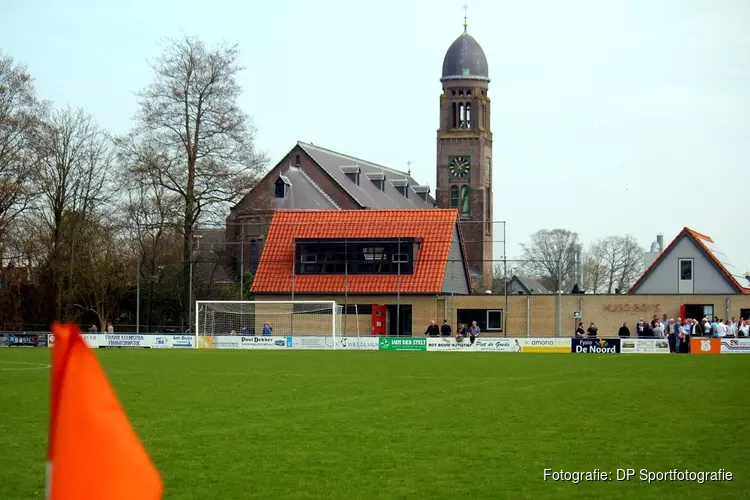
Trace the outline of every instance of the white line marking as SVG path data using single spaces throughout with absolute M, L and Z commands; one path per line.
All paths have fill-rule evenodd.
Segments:
M 51 368 L 51 364 L 29 362 L 7 361 L 0 360 L 0 371 L 12 371 L 35 370 L 39 370 Z M 2 367 L 2 365 L 25 365 L 21 367 Z

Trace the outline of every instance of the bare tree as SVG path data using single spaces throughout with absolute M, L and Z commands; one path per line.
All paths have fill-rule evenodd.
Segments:
M 235 78 L 241 69 L 237 63 L 238 51 L 236 46 L 221 45 L 210 49 L 196 38 L 187 37 L 168 42 L 163 54 L 152 66 L 155 76 L 154 81 L 140 93 L 140 110 L 137 116 L 137 126 L 130 135 L 118 142 L 129 157 L 128 164 L 132 170 L 146 173 L 159 184 L 179 197 L 181 208 L 181 229 L 183 237 L 183 273 L 184 321 L 190 322 L 190 297 L 189 267 L 193 251 L 193 236 L 196 223 L 221 220 L 230 204 L 235 202 L 255 184 L 266 162 L 265 155 L 258 153 L 254 146 L 254 131 L 249 118 L 237 105 L 241 90 Z
M 30 183 L 30 171 L 35 159 L 31 143 L 37 125 L 41 105 L 37 100 L 32 80 L 25 67 L 14 63 L 13 58 L 5 57 L 0 51 L 0 238 L 8 233 L 9 226 L 17 216 L 27 208 L 32 194 Z M 0 241 L 0 248 L 2 248 L 4 241 Z
M 629 236 L 610 236 L 594 243 L 587 252 L 586 261 L 587 279 L 590 291 L 597 293 L 614 293 L 619 290 L 623 294 L 643 272 L 644 264 L 644 252 L 634 237 Z
M 549 279 L 554 285 L 554 290 L 564 290 L 572 286 L 575 276 L 576 252 L 580 245 L 578 234 L 565 229 L 543 229 L 532 234 L 528 243 L 522 245 L 522 257 L 525 261 L 525 266 L 528 273 L 536 277 Z
M 33 181 L 39 194 L 35 209 L 49 235 L 49 260 L 55 292 L 55 319 L 62 319 L 64 285 L 68 285 L 69 294 L 73 294 L 73 275 L 76 262 L 76 245 L 82 237 L 83 229 L 97 208 L 104 208 L 108 192 L 108 182 L 112 165 L 112 153 L 109 140 L 99 128 L 92 117 L 79 110 L 56 110 L 41 126 L 35 144 L 39 160 L 33 168 Z
M 78 261 L 82 264 L 77 270 L 83 275 L 77 288 L 74 306 L 80 311 L 89 311 L 95 314 L 99 321 L 99 331 L 105 331 L 107 322 L 113 320 L 118 313 L 122 298 L 129 289 L 130 280 L 127 271 L 129 267 L 128 262 L 127 247 L 118 227 L 111 223 L 104 222 L 100 223 L 88 223 L 87 228 L 87 245 L 81 250 Z

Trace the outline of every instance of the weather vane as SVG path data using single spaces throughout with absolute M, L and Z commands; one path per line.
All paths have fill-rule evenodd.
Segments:
M 408 174 L 410 177 L 411 173 L 411 161 L 409 161 L 411 160 L 407 161 L 408 170 Z
M 467 25 L 468 27 L 467 18 L 467 14 L 468 8 L 467 1 L 465 0 L 464 7 L 463 6 L 464 12 L 464 27 L 465 33 L 467 30 Z

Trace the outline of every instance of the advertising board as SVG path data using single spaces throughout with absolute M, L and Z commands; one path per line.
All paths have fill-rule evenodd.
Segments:
M 620 353 L 653 353 L 658 354 L 669 353 L 669 345 L 667 339 L 620 339 Z
M 746 338 L 739 338 L 735 339 L 721 339 L 721 353 L 750 353 L 750 339 Z
M 336 337 L 336 349 L 351 350 L 379 350 L 379 337 L 359 337 L 345 336 L 343 337 Z M 327 348 L 333 348 L 333 337 L 325 337 Z
M 595 338 L 591 339 L 573 338 L 571 344 L 571 352 L 576 353 L 601 354 L 613 354 L 620 353 L 620 339 L 601 339 Z
M 152 340 L 151 347 L 156 348 L 195 348 L 195 337 L 190 335 L 159 335 L 157 336 L 153 336 Z
M 8 347 L 9 345 L 9 338 L 8 334 L 0 334 L 0 347 Z
M 426 351 L 466 351 L 471 350 L 472 346 L 468 338 L 458 343 L 454 337 L 431 337 L 426 339 Z
M 403 338 L 379 337 L 379 350 L 394 351 L 426 351 L 427 347 L 427 339 L 423 338 Z
M 149 348 L 152 346 L 153 340 L 152 336 L 148 336 L 137 334 L 104 334 L 99 336 L 99 347 L 120 347 L 143 348 Z
M 327 344 L 325 336 L 290 336 L 286 338 L 286 347 L 294 349 L 318 350 L 333 349 L 333 340 L 332 336 Z
M 243 336 L 241 337 L 235 337 L 240 339 L 239 345 L 239 349 L 281 349 L 287 347 L 287 337 L 275 336 Z
M 518 341 L 523 353 L 571 353 L 571 338 L 519 338 Z
M 690 340 L 690 354 L 720 354 L 722 348 L 720 339 L 716 338 L 700 338 L 692 337 Z

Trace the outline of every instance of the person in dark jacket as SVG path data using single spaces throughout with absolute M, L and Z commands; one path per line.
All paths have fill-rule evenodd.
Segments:
M 445 319 L 442 326 L 441 327 L 441 332 L 442 336 L 451 336 L 452 334 L 452 329 L 450 325 L 449 326 L 448 321 L 449 320 Z
M 597 337 L 598 335 L 598 329 L 595 325 L 594 322 L 591 322 L 589 327 L 587 330 L 589 337 Z
M 630 337 L 630 331 L 625 322 L 620 328 L 618 334 L 619 337 Z
M 429 323 L 430 324 L 425 332 L 426 337 L 427 336 L 436 337 L 440 335 L 440 330 L 438 326 L 434 320 Z

